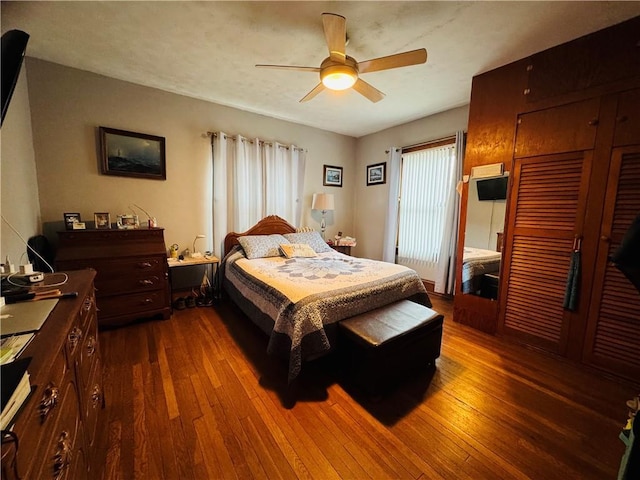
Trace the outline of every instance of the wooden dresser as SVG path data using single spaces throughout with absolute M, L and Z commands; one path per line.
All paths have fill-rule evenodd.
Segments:
M 28 370 L 33 391 L 16 418 L 13 431 L 18 441 L 18 447 L 3 434 L 2 451 L 2 479 L 20 478 L 25 479 L 88 479 L 99 478 L 102 464 L 101 447 L 106 431 L 102 414 L 106 403 L 103 395 L 102 372 L 96 316 L 96 308 L 93 283 L 95 271 L 85 270 L 77 272 L 70 272 L 68 282 L 59 288 L 64 292 L 78 292 L 78 297 L 61 299 L 35 337 L 19 358 L 32 357 Z
M 94 230 L 58 232 L 59 244 L 56 256 L 56 268 L 63 271 L 92 268 L 98 272 L 95 280 L 98 312 L 98 322 L 101 327 L 122 325 L 138 318 L 160 315 L 164 318 L 169 318 L 171 314 L 167 258 L 162 229 L 137 229 L 133 230 Z

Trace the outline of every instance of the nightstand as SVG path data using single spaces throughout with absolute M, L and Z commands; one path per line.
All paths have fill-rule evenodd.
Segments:
M 331 245 L 330 245 L 333 249 L 339 252 L 350 256 L 351 254 L 351 246 L 341 245 L 337 245 L 333 244 Z

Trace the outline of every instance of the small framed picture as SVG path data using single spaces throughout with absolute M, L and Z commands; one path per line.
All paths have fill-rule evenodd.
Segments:
M 386 183 L 386 162 L 370 165 L 367 166 L 367 186 L 382 184 Z
M 95 227 L 97 229 L 110 229 L 111 227 L 110 213 L 104 213 L 100 212 L 102 213 L 94 213 Z
M 324 165 L 324 171 L 323 186 L 331 186 L 342 187 L 343 172 L 343 168 L 336 166 Z
M 139 221 L 137 215 L 117 215 L 117 223 L 118 229 L 135 229 L 139 228 Z
M 67 230 L 73 230 L 74 228 L 74 224 L 82 222 L 81 221 L 81 217 L 79 213 L 64 213 L 64 218 L 65 226 Z

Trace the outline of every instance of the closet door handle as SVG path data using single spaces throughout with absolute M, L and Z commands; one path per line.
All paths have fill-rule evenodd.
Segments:
M 608 243 L 612 240 L 611 239 L 610 237 L 606 235 L 603 235 L 599 238 L 603 241 Z

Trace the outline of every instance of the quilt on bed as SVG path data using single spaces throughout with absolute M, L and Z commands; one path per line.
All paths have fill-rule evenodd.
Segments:
M 326 354 L 331 348 L 332 337 L 327 335 L 326 327 L 346 318 L 407 298 L 430 307 L 431 303 L 423 284 L 415 271 L 400 265 L 352 257 L 335 252 L 321 253 L 312 258 L 292 258 L 274 257 L 248 260 L 240 249 L 228 255 L 224 263 L 224 281 L 230 283 L 233 288 L 273 321 L 268 348 L 269 353 L 289 356 L 289 382 L 299 374 L 302 362 Z
M 465 246 L 464 251 L 462 269 L 462 293 L 477 293 L 481 287 L 482 276 L 487 273 L 500 272 L 501 253 L 493 251 L 466 247 Z

